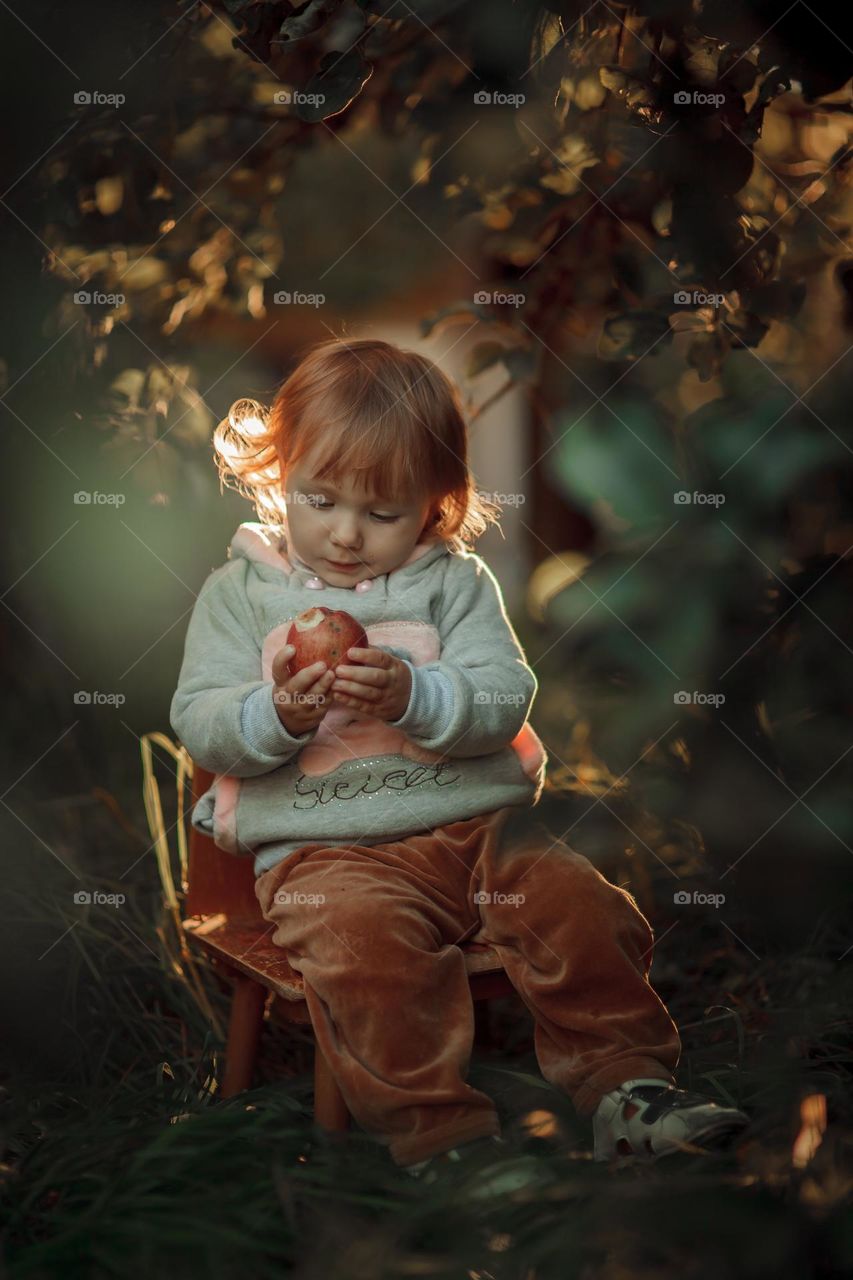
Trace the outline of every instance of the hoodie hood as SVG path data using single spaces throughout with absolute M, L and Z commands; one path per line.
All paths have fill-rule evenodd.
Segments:
M 263 566 L 285 574 L 289 577 L 297 576 L 303 581 L 315 576 L 315 571 L 301 559 L 290 546 L 286 521 L 280 527 L 260 523 L 246 522 L 240 525 L 232 538 L 228 552 L 228 559 L 244 558 L 259 567 Z M 439 558 L 450 554 L 448 547 L 443 541 L 434 540 L 418 542 L 405 562 L 385 577 L 402 573 L 414 577 Z

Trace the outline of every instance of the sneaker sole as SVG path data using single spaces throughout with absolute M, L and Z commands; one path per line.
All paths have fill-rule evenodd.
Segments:
M 711 1123 L 701 1130 L 692 1135 L 692 1139 L 679 1143 L 674 1142 L 660 1151 L 648 1153 L 640 1152 L 622 1155 L 615 1151 L 602 1156 L 593 1156 L 596 1162 L 616 1162 L 620 1165 L 651 1164 L 673 1155 L 691 1153 L 697 1151 L 713 1151 L 725 1148 L 728 1144 L 730 1139 L 741 1133 L 748 1127 L 749 1121 L 739 1121 L 728 1119 Z

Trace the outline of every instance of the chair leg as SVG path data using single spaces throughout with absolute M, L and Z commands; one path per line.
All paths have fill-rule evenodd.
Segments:
M 314 1077 L 314 1116 L 316 1124 L 329 1133 L 342 1133 L 348 1130 L 351 1119 L 347 1105 L 328 1064 L 319 1046 L 315 1042 Z
M 475 1034 L 475 1044 L 482 1049 L 492 1049 L 495 1045 L 495 1041 L 491 1005 L 489 999 L 481 999 L 474 1002 Z
M 249 1088 L 251 1084 L 260 1041 L 267 991 L 263 986 L 247 976 L 241 975 L 236 978 L 231 1005 L 225 1063 L 225 1070 L 221 1093 L 222 1098 L 229 1098 Z

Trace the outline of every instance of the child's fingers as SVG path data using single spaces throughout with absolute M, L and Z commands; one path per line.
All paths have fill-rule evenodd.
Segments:
M 372 647 L 354 647 L 347 650 L 346 656 L 350 659 L 369 666 L 382 668 L 390 666 L 393 659 L 392 655 L 380 649 Z
M 345 680 L 354 680 L 365 684 L 376 685 L 384 685 L 389 677 L 385 670 L 372 667 L 355 667 L 339 664 L 335 671 L 338 677 Z
M 274 682 L 278 685 L 283 685 L 287 679 L 289 674 L 288 670 L 289 662 L 295 651 L 292 645 L 284 646 L 275 654 L 272 665 L 272 677 Z
M 361 662 L 367 664 L 372 667 L 378 666 L 377 659 L 382 657 L 382 649 L 347 649 L 346 656 L 352 662 Z
M 359 683 L 355 681 L 337 679 L 334 684 L 333 689 L 334 693 L 345 693 L 367 701 L 377 701 L 382 695 L 382 691 L 374 686 Z
M 288 688 L 295 692 L 303 692 L 316 683 L 322 676 L 332 674 L 326 668 L 326 664 L 322 662 L 317 662 L 299 672 L 287 682 Z

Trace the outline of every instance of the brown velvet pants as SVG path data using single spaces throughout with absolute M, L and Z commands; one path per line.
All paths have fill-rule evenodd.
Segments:
M 512 809 L 506 808 L 387 844 L 334 847 L 308 843 L 257 879 L 256 892 L 265 918 L 276 924 L 273 939 L 302 977 L 314 1032 L 356 1123 L 387 1146 L 397 1165 L 412 1164 L 479 1136 L 501 1132 L 493 1100 L 465 1083 L 474 1039 L 473 1005 L 460 943 L 473 935 L 496 948 L 510 980 L 535 1018 L 535 1051 L 544 1078 L 568 1093 L 581 1115 L 593 1112 L 603 1093 L 631 1077 L 655 1077 L 669 1082 L 681 1051 L 677 1028 L 648 981 L 654 935 L 630 894 L 607 881 L 587 859 L 545 833 L 506 847 L 501 834 Z

